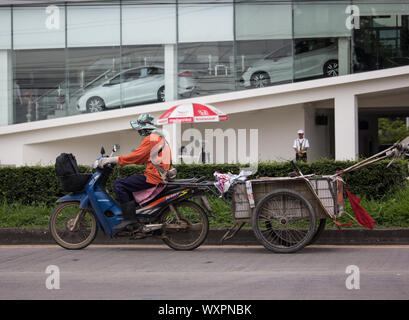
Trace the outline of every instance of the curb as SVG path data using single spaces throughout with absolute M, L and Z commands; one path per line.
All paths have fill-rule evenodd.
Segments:
M 377 229 L 373 230 L 363 229 L 345 229 L 340 232 L 336 229 L 329 229 L 325 230 L 315 244 L 326 245 L 376 245 L 409 244 L 409 228 Z M 29 244 L 33 245 L 44 244 L 55 244 L 50 234 L 48 229 L 3 228 L 0 228 L 0 245 L 10 245 Z M 100 232 L 92 244 L 164 244 L 160 239 L 149 238 L 143 239 L 137 241 L 126 238 L 111 239 Z M 227 245 L 260 245 L 255 236 L 252 229 L 249 228 L 239 231 L 234 238 L 224 242 Z M 220 240 L 228 229 L 210 229 L 205 245 L 220 245 Z

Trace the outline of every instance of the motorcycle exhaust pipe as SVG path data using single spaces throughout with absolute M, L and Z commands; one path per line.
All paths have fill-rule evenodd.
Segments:
M 161 229 L 163 226 L 163 224 L 148 224 L 143 226 L 142 232 L 146 233 Z

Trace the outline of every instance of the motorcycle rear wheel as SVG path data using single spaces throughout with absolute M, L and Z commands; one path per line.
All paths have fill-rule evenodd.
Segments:
M 50 233 L 57 244 L 66 249 L 75 250 L 83 249 L 93 242 L 97 234 L 97 224 L 93 213 L 89 210 L 84 210 L 80 209 L 80 202 L 65 202 L 58 205 L 52 213 L 50 217 L 49 226 Z M 76 216 L 80 214 L 78 222 L 75 228 L 73 228 Z
M 206 240 L 209 229 L 209 223 L 207 215 L 199 205 L 191 201 L 184 201 L 173 205 L 179 216 L 179 220 L 168 206 L 161 215 L 161 221 L 164 225 L 163 226 L 162 240 L 171 248 L 177 250 L 192 250 L 198 247 Z

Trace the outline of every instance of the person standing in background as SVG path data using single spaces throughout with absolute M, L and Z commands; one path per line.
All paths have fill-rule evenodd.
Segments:
M 309 143 L 308 139 L 304 138 L 304 131 L 300 129 L 299 131 L 298 129 L 298 137 L 294 142 L 293 147 L 296 153 L 296 160 L 306 162 L 307 160 L 307 151 L 310 146 Z

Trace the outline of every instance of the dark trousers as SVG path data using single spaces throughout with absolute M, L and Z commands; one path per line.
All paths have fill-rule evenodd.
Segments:
M 296 160 L 299 161 L 307 162 L 307 153 L 302 153 L 302 156 L 299 156 L 297 152 L 296 155 Z
M 117 201 L 121 203 L 125 203 L 130 201 L 134 199 L 132 192 L 140 191 L 141 190 L 150 188 L 156 186 L 146 182 L 146 176 L 136 174 L 131 176 L 123 178 L 117 179 L 114 183 L 114 193 L 115 191 Z

